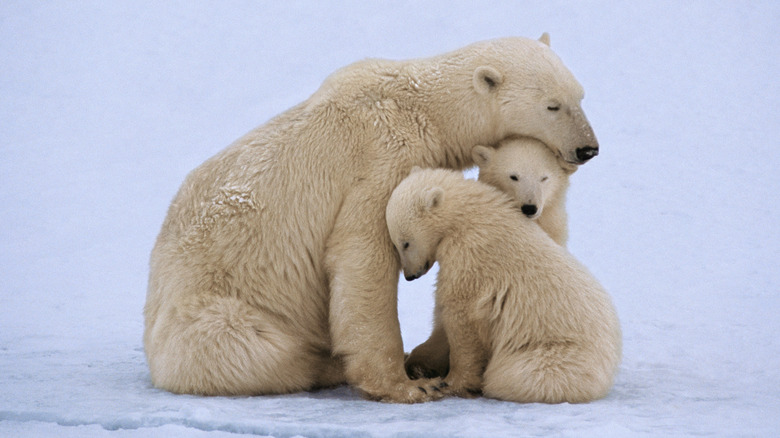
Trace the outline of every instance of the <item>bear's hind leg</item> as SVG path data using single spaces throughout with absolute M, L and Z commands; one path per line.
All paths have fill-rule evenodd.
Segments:
M 210 297 L 170 309 L 158 319 L 159 327 L 155 327 L 147 347 L 147 355 L 154 386 L 174 392 L 208 395 L 252 395 L 286 393 L 309 389 L 314 385 L 318 373 L 317 366 L 323 361 L 320 354 L 283 329 L 283 325 L 246 303 L 232 297 Z
M 329 388 L 346 384 L 346 379 L 343 360 L 339 357 L 334 357 L 323 357 L 318 368 L 319 372 L 314 387 L 316 389 L 325 388 Z

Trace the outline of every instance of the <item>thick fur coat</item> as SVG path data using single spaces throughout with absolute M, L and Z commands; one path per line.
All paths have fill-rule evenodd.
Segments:
M 411 381 L 403 370 L 404 357 L 396 307 L 399 263 L 385 226 L 384 210 L 391 192 L 413 166 L 463 168 L 472 165 L 471 149 L 474 144 L 494 144 L 506 136 L 523 135 L 540 138 L 566 160 L 579 164 L 592 157 L 599 146 L 579 106 L 583 95 L 581 86 L 544 42 L 522 38 L 506 38 L 472 45 L 443 55 L 410 61 L 365 60 L 335 72 L 312 97 L 252 131 L 190 173 L 172 202 L 151 255 L 149 284 L 145 309 L 144 345 L 153 385 L 173 392 L 218 395 L 284 393 L 349 382 L 369 398 L 394 402 L 419 402 L 437 398 L 436 381 Z
M 585 402 L 604 397 L 610 389 L 621 357 L 621 334 L 618 319 L 610 298 L 596 279 L 562 247 L 556 243 L 533 221 L 523 217 L 510 197 L 495 188 L 476 181 L 467 180 L 458 172 L 439 169 L 414 171 L 394 191 L 387 206 L 386 215 L 391 238 L 399 253 L 404 273 L 409 280 L 421 276 L 438 260 L 439 266 L 436 291 L 436 306 L 449 343 L 449 369 L 445 381 L 451 393 L 467 396 L 481 392 L 489 397 L 520 402 Z
M 568 179 L 577 167 L 564 162 L 555 156 L 551 150 L 538 140 L 527 138 L 511 138 L 501 141 L 497 148 L 485 146 L 475 146 L 472 153 L 475 163 L 479 168 L 478 180 L 501 190 L 510 196 L 524 215 L 536 221 L 540 226 L 556 243 L 565 246 L 568 238 L 568 223 L 566 211 L 566 195 L 570 184 Z
M 542 143 L 537 140 L 525 137 L 504 139 L 495 147 L 478 145 L 473 148 L 472 153 L 475 164 L 480 167 L 478 180 L 501 190 L 512 198 L 518 210 L 527 217 L 537 222 L 542 229 L 559 245 L 565 246 L 568 236 L 568 223 L 565 205 L 570 175 L 576 170 L 576 166 L 564 162 Z M 442 376 L 446 374 L 449 366 L 449 348 L 445 332 L 441 323 L 439 309 L 435 309 L 433 330 L 429 339 L 415 348 L 407 358 L 405 364 L 408 374 L 414 377 L 426 377 Z

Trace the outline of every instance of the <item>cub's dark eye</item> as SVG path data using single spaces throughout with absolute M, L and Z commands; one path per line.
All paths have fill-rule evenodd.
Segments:
M 510 175 L 510 179 L 514 181 L 518 181 L 519 180 L 517 175 Z
M 549 177 L 546 176 L 542 178 L 541 181 L 542 182 L 543 182 L 547 181 Z
M 559 110 L 560 108 L 560 106 L 549 106 L 546 108 L 550 111 L 554 111 L 554 112 Z
M 402 245 L 403 249 L 408 249 L 409 247 L 409 242 L 404 242 Z

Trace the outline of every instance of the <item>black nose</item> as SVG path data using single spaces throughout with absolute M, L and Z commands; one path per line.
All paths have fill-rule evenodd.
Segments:
M 537 206 L 532 204 L 525 204 L 521 206 L 521 209 L 522 213 L 529 217 L 530 217 L 536 214 L 537 210 Z
M 407 281 L 412 281 L 418 278 L 417 276 L 413 275 L 405 275 L 406 282 Z
M 576 155 L 581 164 L 586 162 L 592 158 L 598 155 L 598 149 L 590 146 L 587 146 L 576 149 Z

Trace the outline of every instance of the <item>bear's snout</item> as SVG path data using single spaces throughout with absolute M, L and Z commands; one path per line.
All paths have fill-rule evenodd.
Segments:
M 598 147 L 586 146 L 576 149 L 576 156 L 580 163 L 581 164 L 586 162 L 599 154 Z
M 431 261 L 427 260 L 423 268 L 412 274 L 407 274 L 405 270 L 404 271 L 404 276 L 407 281 L 411 281 L 417 279 L 421 277 L 428 272 L 432 265 Z
M 522 208 L 521 209 L 522 213 L 528 217 L 532 217 L 533 216 L 537 213 L 538 209 L 536 205 L 532 204 L 525 204 L 520 207 Z

